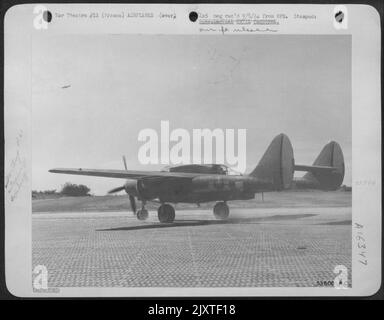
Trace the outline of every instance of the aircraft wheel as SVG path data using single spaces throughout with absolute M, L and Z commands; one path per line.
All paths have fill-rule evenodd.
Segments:
M 214 207 L 213 211 L 216 219 L 224 220 L 228 218 L 229 214 L 229 209 L 228 205 L 224 202 L 218 202 Z
M 161 223 L 166 223 L 173 222 L 175 218 L 175 211 L 173 207 L 171 205 L 167 204 L 162 204 L 158 209 L 158 218 Z
M 136 217 L 137 215 L 137 219 L 142 221 L 147 219 L 149 214 L 148 215 L 148 210 L 144 209 L 139 209 L 137 212 Z

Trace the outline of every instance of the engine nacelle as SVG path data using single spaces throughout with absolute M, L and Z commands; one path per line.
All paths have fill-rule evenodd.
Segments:
M 141 196 L 140 195 L 139 181 L 133 180 L 127 180 L 127 181 L 124 186 L 124 188 L 127 194 L 137 197 Z
M 127 181 L 124 186 L 125 191 L 130 195 L 131 195 L 138 198 L 139 199 L 153 199 L 158 197 L 160 193 L 161 189 L 161 185 L 157 183 L 152 182 L 148 182 L 141 180 L 127 180 Z

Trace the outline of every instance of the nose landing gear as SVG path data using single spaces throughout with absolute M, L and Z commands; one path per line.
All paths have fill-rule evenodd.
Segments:
M 149 215 L 148 210 L 145 209 L 145 205 L 146 203 L 144 200 L 142 203 L 142 208 L 137 211 L 136 214 L 137 219 L 142 221 L 147 219 Z
M 144 208 L 140 209 L 139 209 L 136 214 L 137 218 L 137 219 L 142 221 L 147 219 L 149 215 L 148 210 L 147 210 Z
M 217 202 L 213 209 L 213 212 L 216 219 L 224 220 L 228 218 L 229 214 L 229 208 L 226 202 Z

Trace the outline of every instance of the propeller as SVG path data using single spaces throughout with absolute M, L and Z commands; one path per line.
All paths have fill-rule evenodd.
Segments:
M 117 187 L 109 191 L 108 190 L 108 194 L 111 194 L 119 192 L 124 190 L 125 188 L 125 186 L 119 186 L 121 187 Z M 122 157 L 124 166 L 125 168 L 126 171 L 127 169 L 126 156 L 125 158 L 124 154 Z
M 119 186 L 121 187 L 117 187 L 113 189 L 112 188 L 109 192 L 108 190 L 108 194 L 111 194 L 119 192 L 125 189 L 125 187 L 123 186 Z
M 136 213 L 136 206 L 135 197 L 131 195 L 129 195 L 129 197 L 131 208 L 134 214 Z
M 126 157 L 123 155 L 122 157 L 124 166 L 126 171 L 127 170 L 129 170 L 127 168 Z
M 135 197 L 131 195 L 129 195 L 129 197 L 131 208 L 134 214 L 136 213 L 136 204 Z M 126 187 L 122 186 L 113 189 L 109 191 L 108 190 L 108 194 L 111 194 L 119 192 L 126 189 L 124 188 Z
M 136 204 L 135 197 L 131 195 L 129 195 L 129 197 L 131 208 L 134 214 L 136 214 L 136 208 L 137 210 Z M 119 186 L 121 187 L 117 187 L 109 191 L 108 190 L 108 194 L 111 194 L 119 192 L 125 190 L 125 186 Z M 122 157 L 125 170 L 127 170 L 126 156 L 125 158 L 124 154 Z

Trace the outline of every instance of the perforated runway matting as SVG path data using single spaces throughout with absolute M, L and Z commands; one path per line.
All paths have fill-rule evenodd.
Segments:
M 151 212 L 148 220 L 144 222 L 139 221 L 129 212 L 69 213 L 33 213 L 33 266 L 42 265 L 47 266 L 49 287 L 309 287 L 318 286 L 319 282 L 332 281 L 336 275 L 333 271 L 336 265 L 345 265 L 349 272 L 349 283 L 351 283 L 351 240 L 352 232 L 350 207 L 333 208 L 232 209 L 229 221 L 219 221 L 214 218 L 212 212 L 204 210 L 177 211 L 175 223 L 169 224 L 159 224 L 156 212 Z

